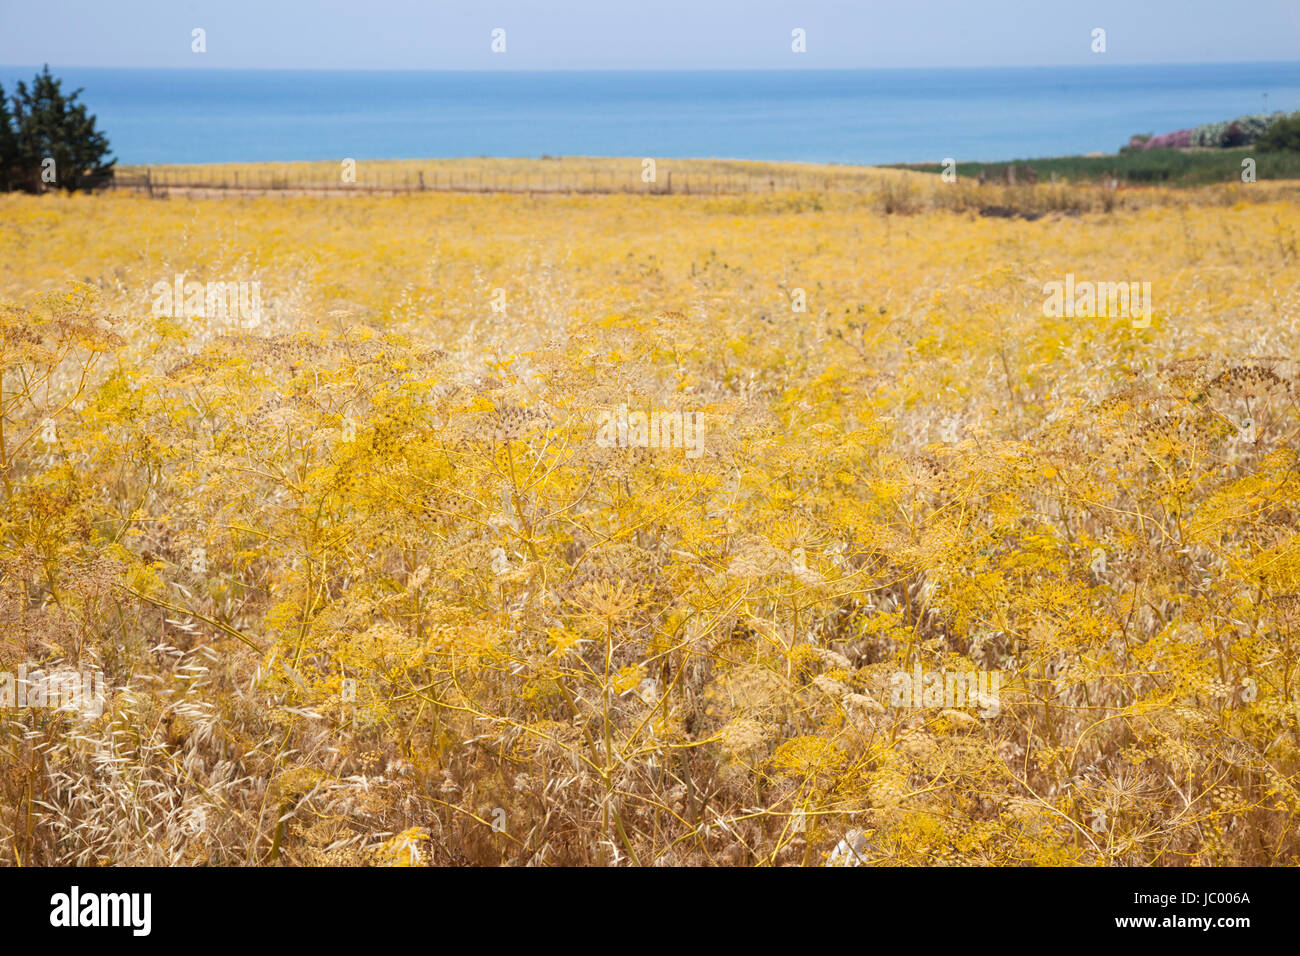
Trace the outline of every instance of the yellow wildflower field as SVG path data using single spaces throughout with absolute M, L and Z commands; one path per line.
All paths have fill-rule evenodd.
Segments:
M 98 864 L 1297 864 L 1300 797 L 1299 212 L 1294 182 L 1172 191 L 1045 185 L 999 189 L 875 171 L 826 188 L 726 196 L 450 194 L 197 200 L 130 195 L 0 196 L 0 447 L 5 505 L 0 520 L 0 673 L 31 662 L 103 675 L 102 699 L 89 709 L 27 700 L 0 712 L 0 862 Z

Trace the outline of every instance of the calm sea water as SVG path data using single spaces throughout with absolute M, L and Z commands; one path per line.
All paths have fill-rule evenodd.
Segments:
M 991 160 L 1114 151 L 1136 132 L 1160 133 L 1264 110 L 1300 110 L 1300 63 L 1133 66 L 1098 65 L 1060 68 L 689 72 L 373 72 L 50 68 L 79 87 L 122 164 L 299 160 L 554 155 L 705 157 L 856 163 Z M 10 92 L 15 79 L 30 79 L 36 67 L 0 67 L 0 80 Z

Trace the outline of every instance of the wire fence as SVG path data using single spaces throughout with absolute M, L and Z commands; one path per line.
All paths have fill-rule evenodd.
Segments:
M 651 183 L 643 181 L 638 171 L 593 169 L 547 172 L 515 172 L 484 168 L 381 170 L 358 176 L 355 182 L 344 182 L 339 173 L 247 169 L 209 172 L 192 169 L 147 168 L 118 172 L 109 188 L 144 193 L 152 196 L 185 195 L 305 195 L 402 194 L 423 192 L 553 194 L 645 194 L 718 195 L 831 189 L 829 176 L 722 172 L 660 172 Z

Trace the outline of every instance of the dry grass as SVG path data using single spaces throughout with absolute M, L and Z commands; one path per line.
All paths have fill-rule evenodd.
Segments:
M 1297 229 L 1294 183 L 1190 191 L 986 186 L 855 170 L 863 187 L 718 197 L 464 195 L 151 201 L 143 196 L 0 197 L 0 349 L 4 507 L 0 514 L 0 672 L 32 660 L 103 668 L 113 693 L 101 718 L 11 709 L 0 726 L 0 860 L 9 863 L 787 865 L 863 859 L 870 864 L 1295 864 L 1300 734 L 1296 716 L 1300 580 Z M 152 315 L 155 282 L 260 281 L 262 323 L 243 333 L 197 317 Z M 699 458 L 679 448 L 606 448 L 597 441 L 599 413 L 624 405 L 699 413 L 707 425 Z M 1153 321 L 1043 315 L 1044 284 L 1065 277 L 1152 283 Z M 892 707 L 891 679 L 916 667 L 1003 675 L 997 715 L 959 706 Z

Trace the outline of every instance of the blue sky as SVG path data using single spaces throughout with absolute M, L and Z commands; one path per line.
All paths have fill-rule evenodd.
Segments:
M 0 64 L 144 67 L 382 69 L 670 69 L 1027 66 L 1099 63 L 1090 46 L 1093 27 L 1107 30 L 1106 62 L 1121 64 L 1274 61 L 1300 58 L 1300 0 L 1088 0 L 784 0 L 333 0 L 0 0 Z M 791 29 L 807 31 L 807 54 L 791 53 Z M 506 54 L 491 53 L 491 30 L 506 29 Z M 191 30 L 206 30 L 207 53 L 191 52 Z

